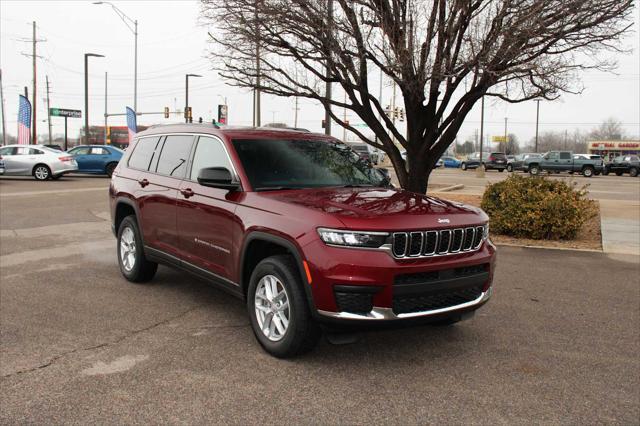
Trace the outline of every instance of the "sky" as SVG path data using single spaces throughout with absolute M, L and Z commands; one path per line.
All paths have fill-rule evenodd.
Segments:
M 46 110 L 46 77 L 50 85 L 50 107 L 84 110 L 84 53 L 100 53 L 106 58 L 89 58 L 89 116 L 91 125 L 104 125 L 105 101 L 105 72 L 107 73 L 108 113 L 124 113 L 125 107 L 133 105 L 134 35 L 108 5 L 95 5 L 90 1 L 29 1 L 3 0 L 0 4 L 0 55 L 7 133 L 15 135 L 17 130 L 18 95 L 27 87 L 32 98 L 32 62 L 32 48 L 32 22 L 36 21 L 37 55 L 37 129 L 39 135 L 47 135 Z M 211 68 L 207 53 L 207 31 L 216 31 L 198 23 L 199 2 L 184 1 L 113 1 L 115 5 L 138 23 L 138 112 L 161 112 L 166 107 L 182 110 L 185 100 L 185 73 L 201 74 L 201 78 L 190 78 L 189 100 L 195 122 L 200 116 L 208 122 L 217 115 L 217 106 L 226 100 L 229 108 L 229 123 L 235 125 L 252 125 L 252 94 L 247 90 L 226 85 Z M 566 94 L 556 101 L 540 103 L 540 131 L 588 131 L 611 116 L 623 123 L 625 133 L 631 136 L 640 135 L 640 38 L 638 27 L 640 8 L 636 8 L 633 32 L 624 42 L 624 47 L 632 50 L 631 54 L 615 54 L 619 66 L 615 73 L 592 71 L 580 74 L 585 91 L 578 95 Z M 508 131 L 527 143 L 535 134 L 536 106 L 534 101 L 515 104 L 489 99 L 485 105 L 485 135 L 503 135 L 506 116 Z M 262 95 L 262 124 L 274 121 L 294 125 L 295 104 L 292 99 Z M 312 101 L 300 99 L 297 125 L 322 133 L 321 123 L 324 113 L 321 106 Z M 458 135 L 460 142 L 473 136 L 480 126 L 479 102 L 468 116 Z M 160 114 L 139 116 L 138 123 L 145 125 L 182 121 L 180 115 L 166 119 Z M 84 123 L 84 119 L 69 119 L 69 134 L 74 137 Z M 64 130 L 64 119 L 52 117 L 52 134 L 61 134 Z M 383 104 L 388 104 L 393 89 L 386 83 L 383 92 Z M 108 125 L 126 125 L 124 117 L 109 117 Z M 343 139 L 343 129 L 333 125 L 333 135 Z M 351 124 L 360 122 L 353 113 L 346 112 Z

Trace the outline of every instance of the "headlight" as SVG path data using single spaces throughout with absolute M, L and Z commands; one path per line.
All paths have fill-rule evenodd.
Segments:
M 320 237 L 326 244 L 355 247 L 372 248 L 377 248 L 385 243 L 389 234 L 385 232 L 352 231 L 322 228 L 318 228 L 318 233 Z

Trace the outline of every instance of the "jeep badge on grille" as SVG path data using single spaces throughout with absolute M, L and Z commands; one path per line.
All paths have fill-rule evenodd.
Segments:
M 446 218 L 438 218 L 438 223 L 450 223 L 450 220 Z

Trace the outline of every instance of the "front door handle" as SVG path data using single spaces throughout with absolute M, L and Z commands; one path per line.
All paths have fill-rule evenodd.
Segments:
M 194 193 L 192 189 L 188 188 L 184 189 L 181 189 L 180 191 L 182 195 L 186 198 L 189 198 L 194 195 Z
M 140 179 L 142 180 L 138 180 L 139 185 L 144 188 L 145 187 L 148 185 L 149 185 L 149 181 L 146 179 Z

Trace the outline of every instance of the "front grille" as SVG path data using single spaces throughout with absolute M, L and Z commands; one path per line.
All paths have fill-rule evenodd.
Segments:
M 484 237 L 485 230 L 484 226 L 474 226 L 461 228 L 447 229 L 436 231 L 397 232 L 393 234 L 392 243 L 392 252 L 395 258 L 412 257 L 425 257 L 435 255 L 444 255 L 472 251 L 479 249 Z
M 393 298 L 393 310 L 395 314 L 399 314 L 428 311 L 445 308 L 458 305 L 476 300 L 482 293 L 482 288 L 479 286 L 472 287 L 437 293 L 438 294 L 395 296 Z

